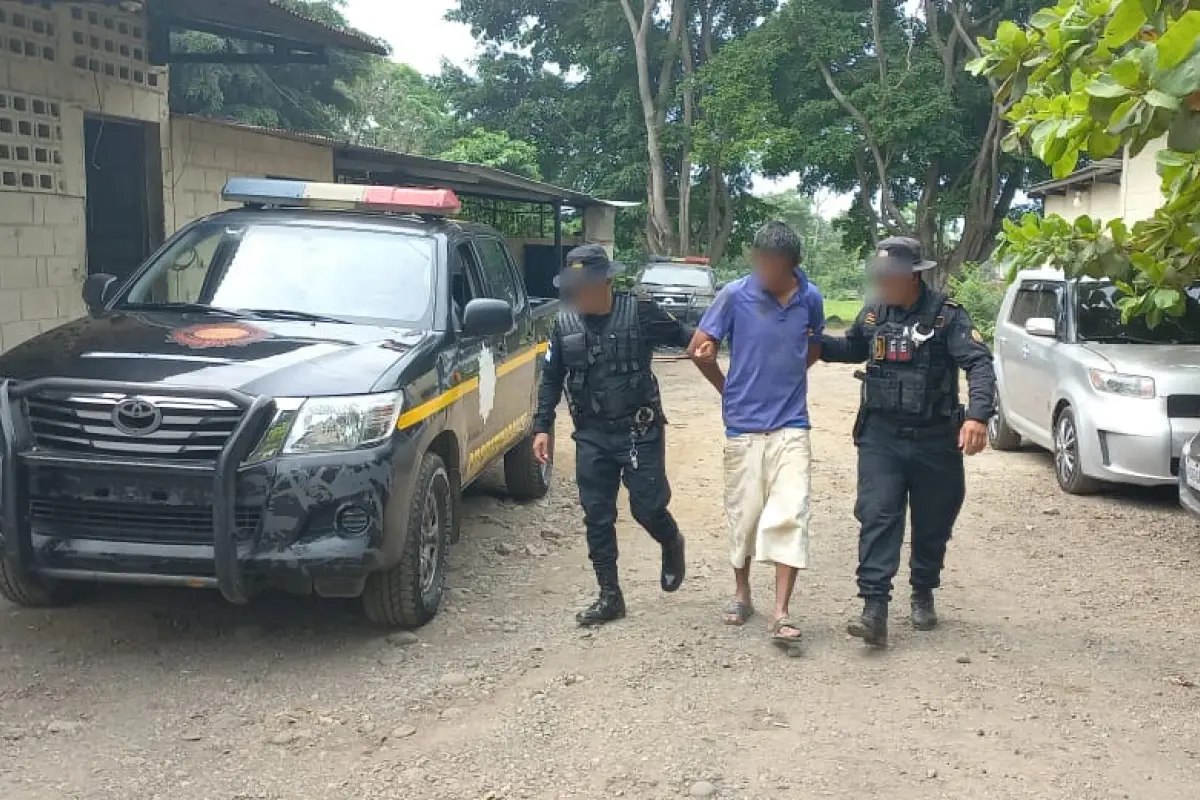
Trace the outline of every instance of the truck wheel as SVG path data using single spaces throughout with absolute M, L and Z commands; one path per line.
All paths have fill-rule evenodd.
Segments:
M 1021 445 L 1021 436 L 1009 426 L 1005 418 L 999 399 L 999 393 L 997 392 L 995 402 L 995 409 L 994 414 L 988 424 L 988 435 L 990 447 L 997 451 L 1014 451 L 1019 449 Z
M 519 501 L 531 501 L 543 498 L 549 490 L 552 476 L 552 464 L 541 465 L 534 456 L 533 447 L 534 435 L 530 434 L 504 456 L 504 472 L 508 495 Z
M 369 620 L 384 626 L 408 629 L 421 627 L 432 619 L 438 611 L 444 590 L 446 557 L 453 525 L 454 502 L 452 484 L 443 459 L 434 453 L 426 453 L 421 462 L 416 487 L 408 517 L 405 546 L 400 562 L 393 568 L 369 576 L 363 595 L 364 610 Z
M 70 603 L 79 596 L 79 587 L 74 584 L 19 573 L 7 559 L 0 558 L 0 595 L 13 604 L 28 608 L 48 608 L 60 606 Z

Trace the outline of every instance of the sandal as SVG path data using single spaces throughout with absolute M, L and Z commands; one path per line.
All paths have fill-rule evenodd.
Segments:
M 755 613 L 752 603 L 733 600 L 728 604 L 723 613 L 723 621 L 725 625 L 739 627 L 743 626 Z
M 790 617 L 786 615 L 773 620 L 771 627 L 771 637 L 772 641 L 778 644 L 789 646 L 799 643 L 802 638 L 802 634 L 799 628 Z M 795 633 L 791 635 L 781 633 L 785 629 L 792 629 Z

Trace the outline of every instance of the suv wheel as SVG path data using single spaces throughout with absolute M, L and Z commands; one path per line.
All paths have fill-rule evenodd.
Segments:
M 1061 411 L 1054 424 L 1054 462 L 1056 477 L 1062 490 L 1070 494 L 1080 495 L 1094 492 L 1098 487 L 1098 482 L 1083 473 L 1080 456 L 1078 426 L 1072 409 L 1068 407 Z
M 533 448 L 534 435 L 530 434 L 504 456 L 504 471 L 506 484 L 509 495 L 514 499 L 520 501 L 532 501 L 544 498 L 550 487 L 552 476 L 552 463 L 543 465 L 538 462 L 534 455 Z
M 435 616 L 440 606 L 445 583 L 445 563 L 454 522 L 453 517 L 455 507 L 452 484 L 443 460 L 435 453 L 427 453 L 421 461 L 416 488 L 409 511 L 405 546 L 400 562 L 393 568 L 369 576 L 363 595 L 364 610 L 369 619 L 375 623 L 395 628 L 415 628 L 423 626 Z
M 80 587 L 76 584 L 19 573 L 8 559 L 0 558 L 0 596 L 18 606 L 29 608 L 50 608 L 68 604 L 78 598 Z
M 1019 449 L 1021 445 L 1021 436 L 1009 426 L 1006 420 L 1000 402 L 998 391 L 994 402 L 995 411 L 988 424 L 988 437 L 990 446 L 996 451 L 1014 451 Z

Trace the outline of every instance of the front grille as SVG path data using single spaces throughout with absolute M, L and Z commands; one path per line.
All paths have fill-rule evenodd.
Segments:
M 117 395 L 84 395 L 46 394 L 29 397 L 26 402 L 30 424 L 37 446 L 42 449 L 69 453 L 132 457 L 191 462 L 215 462 L 242 417 L 242 409 L 227 401 L 172 398 L 142 398 L 161 414 L 161 425 L 132 433 L 120 429 L 117 424 L 117 406 L 130 398 Z
M 662 294 L 657 294 L 652 297 L 658 302 L 661 303 L 669 301 L 671 304 L 684 305 L 689 305 L 689 297 L 686 295 Z
M 1168 395 L 1167 400 L 1167 412 L 1169 418 L 1200 418 L 1200 395 Z
M 38 532 L 66 537 L 110 541 L 163 544 L 212 544 L 214 540 L 212 509 L 208 507 L 74 500 L 57 497 L 31 497 L 29 508 L 32 525 Z M 238 506 L 236 513 L 238 537 L 242 539 L 252 536 L 257 530 L 261 515 L 261 509 Z

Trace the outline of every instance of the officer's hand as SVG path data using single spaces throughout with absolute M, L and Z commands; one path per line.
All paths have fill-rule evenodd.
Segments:
M 552 438 L 550 434 L 546 433 L 539 433 L 535 435 L 533 443 L 533 452 L 535 458 L 539 464 L 545 465 L 550 463 L 552 454 Z
M 987 428 L 985 424 L 976 420 L 966 420 L 961 428 L 959 436 L 959 447 L 965 455 L 972 456 L 984 450 L 987 444 Z
M 706 339 L 692 350 L 692 357 L 695 361 L 708 362 L 716 361 L 717 349 L 715 342 Z

